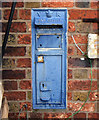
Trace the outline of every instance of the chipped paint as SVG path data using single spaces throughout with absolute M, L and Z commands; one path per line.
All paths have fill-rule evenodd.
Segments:
M 89 34 L 88 37 L 88 57 L 91 58 L 99 58 L 99 53 L 98 52 L 99 46 L 99 42 L 98 35 L 96 34 Z

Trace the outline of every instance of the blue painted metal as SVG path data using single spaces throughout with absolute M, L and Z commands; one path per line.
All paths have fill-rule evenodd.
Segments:
M 63 25 L 63 21 L 64 23 L 63 19 L 59 18 L 50 18 L 52 19 L 44 18 L 35 18 L 35 24 L 38 25 Z
M 62 36 L 60 35 L 53 35 L 49 34 L 51 35 L 38 35 L 38 37 L 36 41 L 36 48 L 61 48 L 62 42 Z M 46 38 L 47 38 L 47 39 L 46 40 Z
M 66 107 L 66 68 L 67 68 L 66 64 L 67 60 L 66 61 L 67 53 L 67 43 L 66 39 L 67 25 L 67 9 L 32 9 L 32 70 L 33 80 L 32 84 L 33 90 L 33 109 L 65 109 Z M 38 60 L 38 56 L 41 60 L 42 57 L 39 56 L 43 56 L 43 62 L 41 61 L 40 63 Z

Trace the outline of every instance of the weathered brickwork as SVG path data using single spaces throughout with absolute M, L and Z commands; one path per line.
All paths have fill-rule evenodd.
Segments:
M 73 35 L 79 47 L 87 54 L 88 33 L 99 33 L 99 25 L 96 23 L 87 22 L 83 22 L 83 18 L 90 18 L 95 19 L 99 17 L 99 10 L 97 10 L 99 7 L 99 2 L 96 0 L 90 0 L 86 2 L 83 0 L 41 0 L 41 2 L 18 2 L 16 5 L 15 14 L 14 12 L 13 21 L 11 27 L 6 50 L 2 66 L 3 70 L 2 73 L 3 83 L 5 91 L 4 95 L 6 96 L 9 104 L 9 118 L 16 120 L 18 119 L 19 110 L 23 107 L 23 105 L 27 104 L 28 116 L 29 118 L 36 119 L 63 119 L 63 120 L 67 118 L 75 112 L 80 109 L 84 102 L 87 98 L 91 83 L 91 72 L 90 63 L 88 59 L 80 60 L 83 56 L 81 52 L 77 49 L 72 39 L 72 35 Z M 68 8 L 68 38 L 67 40 L 68 44 L 67 51 L 68 49 L 67 58 L 67 110 L 33 110 L 32 107 L 32 68 L 31 60 L 32 62 L 31 51 L 32 44 L 31 29 L 31 8 L 53 8 L 57 9 L 58 8 Z M 71 118 L 70 120 L 74 120 L 81 119 L 85 120 L 89 118 L 88 120 L 99 119 L 99 93 L 97 90 L 99 86 L 97 79 L 99 79 L 99 69 L 96 68 L 99 67 L 99 59 L 92 59 L 93 75 L 93 79 L 91 91 L 87 102 L 80 112 Z M 2 9 L 0 9 L 0 13 L 2 10 L 2 16 L 0 16 L 0 24 L 2 18 L 2 41 L 3 43 L 4 36 L 6 29 L 12 3 L 10 2 L 2 2 Z M 22 113 L 20 114 L 20 118 L 26 118 L 26 109 L 24 108 Z

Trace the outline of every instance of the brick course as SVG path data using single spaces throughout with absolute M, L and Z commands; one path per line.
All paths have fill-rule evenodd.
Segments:
M 9 100 L 13 100 L 17 101 L 22 100 L 26 100 L 26 92 L 23 92 L 20 91 L 16 92 L 5 92 L 5 94 L 4 94 L 7 98 Z
M 94 112 L 95 110 L 95 103 L 86 103 L 85 105 L 81 110 L 81 111 L 88 112 Z M 68 103 L 68 109 L 71 111 L 75 111 L 75 112 L 79 110 L 83 104 L 84 103 Z
M 52 0 L 48 2 L 43 2 L 42 5 L 42 7 L 56 7 L 54 8 L 61 7 L 73 7 L 74 5 L 74 4 L 73 0 L 69 1 L 70 0 L 65 0 L 62 2 L 55 2 Z
M 26 50 L 26 48 L 24 47 L 7 47 L 5 52 L 5 56 L 25 56 Z
M 44 115 L 44 119 L 64 119 L 68 118 L 71 114 L 72 113 L 45 113 Z
M 18 38 L 18 44 L 30 44 L 31 42 L 31 35 L 30 34 L 27 34 L 23 35 L 19 35 Z
M 2 2 L 2 7 L 11 7 L 12 6 L 12 2 Z M 16 5 L 16 7 L 21 8 L 19 7 L 24 7 L 24 3 L 22 2 L 18 2 Z
M 10 33 L 11 32 L 16 32 L 14 33 L 18 32 L 22 32 L 22 33 L 26 32 L 26 23 L 24 22 L 13 22 L 11 25 Z M 7 27 L 7 23 L 3 23 L 2 26 L 2 31 L 5 32 Z
M 31 81 L 21 81 L 19 86 L 21 90 L 22 89 L 31 89 Z
M 3 70 L 2 73 L 2 78 L 5 79 L 24 79 L 25 77 L 25 70 Z
M 74 120 L 80 119 L 82 120 L 86 119 L 86 114 L 84 113 L 80 113 L 76 114 L 74 117 L 73 116 Z
M 74 20 L 86 18 L 97 18 L 98 14 L 98 11 L 96 10 L 86 10 L 76 9 L 73 9 L 69 10 L 69 18 L 70 20 Z
M 17 60 L 17 67 L 26 68 L 31 67 L 31 59 L 27 58 L 22 58 L 21 60 L 21 58 Z
M 30 20 L 31 18 L 31 11 L 29 10 L 25 10 L 21 9 L 23 10 L 19 10 L 19 18 L 25 20 Z
M 7 45 L 15 45 L 16 43 L 16 35 L 14 34 L 9 34 L 8 38 Z M 2 35 L 2 41 L 4 41 L 4 35 Z
M 87 35 L 83 35 L 79 34 L 78 35 L 74 35 L 74 38 L 77 44 L 80 44 L 78 43 L 83 44 L 87 44 Z M 74 44 L 73 40 L 71 36 L 69 36 L 68 40 L 69 44 Z
M 16 67 L 15 63 L 15 59 L 14 59 L 8 58 L 10 59 L 3 59 L 2 63 L 2 67 L 5 68 L 15 68 Z
M 3 83 L 5 91 L 6 90 L 17 90 L 18 86 L 17 85 L 17 81 L 4 81 Z
M 86 81 L 80 80 L 72 80 L 68 82 L 68 89 L 73 91 L 74 90 L 90 90 L 91 81 L 89 80 L 84 80 Z M 92 86 L 92 90 L 97 90 L 97 81 L 93 81 Z
M 7 20 L 9 19 L 10 11 L 12 10 L 7 10 L 9 9 L 5 10 L 4 9 L 4 13 L 3 17 L 6 21 Z M 13 17 L 14 20 L 18 19 L 17 18 L 17 10 L 15 10 Z

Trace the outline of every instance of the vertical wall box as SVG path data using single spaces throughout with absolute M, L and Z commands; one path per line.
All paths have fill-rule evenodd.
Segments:
M 67 28 L 67 9 L 32 9 L 32 70 L 33 80 L 32 84 L 33 90 L 33 109 L 65 109 L 66 107 L 66 73 L 67 65 L 66 67 L 67 48 L 66 36 Z

